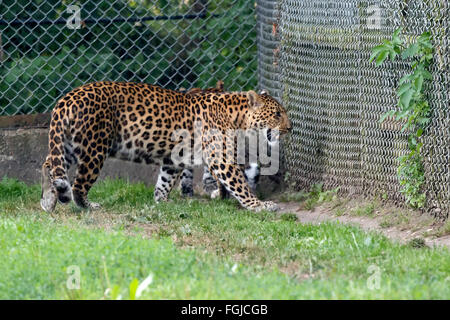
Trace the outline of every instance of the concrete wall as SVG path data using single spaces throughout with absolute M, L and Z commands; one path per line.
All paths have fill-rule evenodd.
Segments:
M 4 176 L 21 180 L 30 183 L 36 183 L 40 182 L 41 166 L 44 161 L 47 154 L 48 144 L 48 128 L 30 128 L 28 129 L 20 128 L 18 129 L 0 129 L 0 179 Z M 159 169 L 157 166 L 134 163 L 110 158 L 106 160 L 104 167 L 99 178 L 100 180 L 106 177 L 116 178 L 117 177 L 128 179 L 133 182 L 142 181 L 148 184 L 155 184 Z M 195 177 L 197 184 L 201 179 L 201 170 L 195 169 Z M 72 168 L 70 173 L 74 174 Z
M 41 171 L 41 166 L 44 161 L 48 151 L 48 126 L 50 114 L 37 114 L 35 115 L 30 115 L 7 117 L 0 117 L 0 180 L 5 176 L 18 179 L 28 183 L 40 183 Z M 152 165 L 139 164 L 131 162 L 108 158 L 100 174 L 99 181 L 106 177 L 115 178 L 121 177 L 132 182 L 143 182 L 148 185 L 152 185 L 156 183 L 159 167 Z M 274 176 L 262 176 L 258 188 L 258 192 L 260 196 L 266 197 L 284 188 L 282 172 Z M 201 180 L 203 172 L 203 168 L 199 167 L 194 169 L 194 183 L 196 193 L 202 193 L 202 188 Z M 69 177 L 71 181 L 74 174 L 75 168 L 71 168 L 69 172 Z

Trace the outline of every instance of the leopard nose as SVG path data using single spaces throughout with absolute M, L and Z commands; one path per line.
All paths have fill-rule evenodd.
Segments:
M 288 119 L 287 129 L 290 133 L 292 130 L 292 126 L 290 121 Z

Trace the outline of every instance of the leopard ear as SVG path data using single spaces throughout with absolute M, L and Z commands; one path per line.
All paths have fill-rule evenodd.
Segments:
M 251 90 L 246 93 L 246 94 L 249 101 L 249 106 L 252 107 L 257 107 L 261 105 L 258 94 L 255 91 Z
M 216 84 L 216 89 L 220 91 L 223 91 L 224 89 L 224 82 L 221 80 L 219 80 Z
M 200 88 L 193 88 L 187 91 L 188 94 L 195 95 L 202 92 L 202 89 Z

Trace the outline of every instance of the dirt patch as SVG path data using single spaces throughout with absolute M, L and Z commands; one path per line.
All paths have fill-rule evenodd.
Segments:
M 349 202 L 344 210 L 337 216 L 332 204 L 315 207 L 314 210 L 306 210 L 302 209 L 302 205 L 296 202 L 279 203 L 280 213 L 291 213 L 296 215 L 298 222 L 303 223 L 319 224 L 325 222 L 338 222 L 357 226 L 366 231 L 374 231 L 380 233 L 393 240 L 403 243 L 408 243 L 414 239 L 420 238 L 424 240 L 427 246 L 446 246 L 450 248 L 450 235 L 438 236 L 433 235 L 438 229 L 442 227 L 443 223 L 439 222 L 428 216 L 415 213 L 407 213 L 388 208 L 378 208 L 374 207 L 370 213 L 370 203 L 364 205 L 359 200 L 355 203 Z M 354 214 L 359 214 L 358 207 L 362 212 L 367 211 L 372 216 L 357 216 Z M 352 207 L 356 209 L 348 209 Z

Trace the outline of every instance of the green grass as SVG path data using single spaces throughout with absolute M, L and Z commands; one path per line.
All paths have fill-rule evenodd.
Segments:
M 338 190 L 339 192 L 339 187 L 331 190 L 323 190 L 323 184 L 316 184 L 311 187 L 309 192 L 300 191 L 291 193 L 289 192 L 281 194 L 279 200 L 283 202 L 299 202 L 302 208 L 308 210 L 312 210 L 319 205 L 330 202 L 338 200 L 337 195 Z
M 196 250 L 184 250 L 176 248 L 170 239 L 155 239 L 147 240 L 140 237 L 129 237 L 120 232 L 108 233 L 101 230 L 88 230 L 77 227 L 55 225 L 47 218 L 2 218 L 0 225 L 0 250 L 2 257 L 9 257 L 0 261 L 0 270 L 2 277 L 0 284 L 0 299 L 33 299 L 68 298 L 97 299 L 102 298 L 109 282 L 111 287 L 118 286 L 120 292 L 124 297 L 128 297 L 128 287 L 134 278 L 142 280 L 152 273 L 154 280 L 142 298 L 178 298 L 293 298 L 299 295 L 298 290 L 285 275 L 275 271 L 263 273 L 250 267 L 233 267 L 233 263 L 222 261 L 214 257 L 208 257 Z M 69 276 L 67 268 L 74 265 L 80 268 L 82 290 L 68 290 L 65 285 Z
M 351 215 L 360 216 L 373 216 L 377 205 L 374 201 L 370 203 L 360 207 L 358 207 L 351 211 Z
M 0 254 L 3 258 L 0 262 L 0 298 L 101 298 L 108 287 L 117 287 L 124 298 L 128 298 L 128 288 L 135 277 L 141 281 L 151 273 L 155 278 L 142 298 L 187 298 L 324 299 L 333 298 L 342 299 L 380 298 L 387 299 L 450 299 L 450 251 L 445 248 L 430 248 L 396 244 L 380 235 L 337 223 L 326 223 L 318 225 L 299 224 L 293 215 L 283 216 L 267 212 L 256 214 L 239 209 L 234 200 L 182 199 L 175 193 L 170 203 L 154 204 L 152 189 L 140 184 L 129 184 L 121 180 L 110 180 L 96 184 L 90 195 L 92 201 L 101 202 L 103 210 L 92 212 L 79 210 L 72 205 L 64 207 L 59 205 L 53 215 L 44 214 L 39 207 L 40 188 L 5 179 L 0 184 Z M 71 265 L 80 265 L 82 279 L 81 290 L 65 290 L 66 268 Z M 375 278 L 379 279 L 379 286 L 374 288 L 369 285 Z M 109 282 L 108 286 L 103 262 L 106 266 Z

